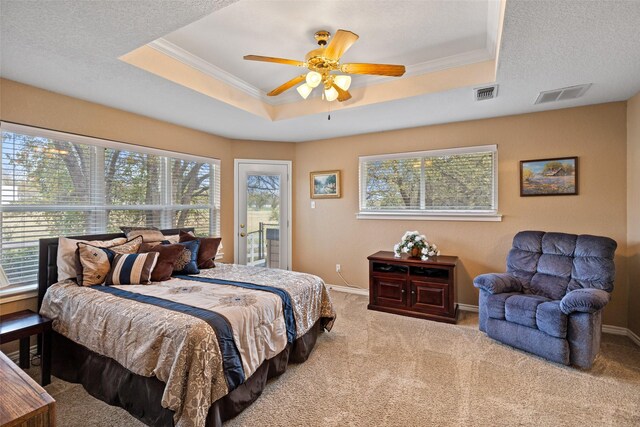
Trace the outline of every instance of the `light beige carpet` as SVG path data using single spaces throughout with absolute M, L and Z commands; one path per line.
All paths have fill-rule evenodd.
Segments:
M 557 365 L 497 343 L 477 330 L 477 315 L 462 312 L 458 325 L 450 325 L 365 310 L 367 299 L 362 296 L 332 292 L 339 317 L 332 332 L 322 334 L 313 353 L 306 363 L 290 366 L 286 373 L 270 382 L 261 397 L 238 417 L 228 422 L 227 426 L 488 426 L 534 425 L 539 426 L 640 426 L 640 348 L 625 337 L 604 335 L 600 355 L 593 369 L 587 372 Z M 47 389 L 57 401 L 59 427 L 98 427 L 143 426 L 124 411 L 107 405 L 89 396 L 82 387 L 55 379 Z

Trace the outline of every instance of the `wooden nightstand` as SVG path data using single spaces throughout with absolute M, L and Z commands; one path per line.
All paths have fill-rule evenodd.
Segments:
M 55 427 L 55 400 L 40 386 L 24 372 L 13 363 L 10 359 L 0 352 L 0 382 L 2 390 L 0 394 L 0 427 Z
M 20 339 L 20 368 L 27 369 L 30 365 L 30 336 L 35 335 L 41 335 L 42 339 L 41 370 L 41 385 L 44 386 L 50 384 L 51 370 L 51 338 L 52 320 L 39 315 L 29 310 L 22 311 L 0 316 L 0 343 L 8 342 Z

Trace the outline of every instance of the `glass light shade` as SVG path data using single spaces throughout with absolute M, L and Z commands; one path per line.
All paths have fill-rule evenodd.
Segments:
M 349 89 L 351 82 L 351 76 L 345 75 L 336 75 L 334 78 L 334 83 L 339 87 L 345 91 Z
M 306 84 L 313 88 L 317 87 L 322 81 L 322 75 L 319 73 L 314 71 L 310 71 L 306 76 Z
M 295 88 L 303 99 L 307 99 L 307 98 L 314 88 L 312 87 L 306 83 L 305 83 Z
M 326 100 L 331 102 L 332 101 L 336 100 L 338 96 L 338 93 L 336 89 L 332 87 L 328 89 L 327 89 L 324 91 L 325 97 Z

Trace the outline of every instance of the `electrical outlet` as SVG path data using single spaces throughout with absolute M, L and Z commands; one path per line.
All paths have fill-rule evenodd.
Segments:
M 311 208 L 314 209 L 316 208 L 316 203 L 315 201 L 311 201 Z
M 341 266 L 340 264 L 336 264 L 336 272 L 341 272 Z

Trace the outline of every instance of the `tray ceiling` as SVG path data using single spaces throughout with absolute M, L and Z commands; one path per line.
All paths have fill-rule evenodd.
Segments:
M 253 9 L 261 10 L 266 28 L 284 28 L 263 36 L 257 21 L 234 36 L 224 35 L 215 42 L 238 47 L 238 57 L 248 53 L 295 57 L 311 48 L 313 30 L 347 28 L 362 36 L 347 58 L 394 61 L 399 54 L 409 66 L 432 61 L 428 55 L 460 52 L 473 46 L 464 40 L 492 16 L 487 11 L 474 14 L 472 28 L 459 28 L 455 42 L 428 45 L 450 29 L 439 18 L 423 26 L 408 2 L 316 2 L 324 7 L 320 10 L 299 8 L 285 20 L 275 12 L 281 6 L 279 1 L 189 0 L 84 1 L 60 0 L 34 3 L 20 0 L 0 0 L 0 76 L 5 78 L 93 102 L 231 138 L 297 142 L 410 127 L 540 111 L 628 99 L 640 90 L 640 40 L 638 31 L 640 1 L 544 1 L 506 0 L 497 68 L 485 83 L 499 83 L 498 98 L 475 103 L 473 93 L 474 83 L 447 86 L 446 73 L 468 67 L 482 68 L 482 63 L 454 67 L 441 58 L 440 70 L 402 78 L 391 83 L 415 82 L 414 87 L 425 90 L 410 97 L 394 97 L 397 91 L 391 85 L 371 103 L 375 88 L 385 87 L 386 81 L 358 88 L 359 104 L 351 108 L 333 108 L 331 121 L 326 120 L 327 105 L 314 102 L 270 105 L 224 81 L 219 89 L 235 96 L 237 92 L 268 112 L 278 108 L 281 116 L 260 115 L 126 63 L 117 58 L 161 38 L 184 44 L 176 35 L 209 19 L 243 20 L 256 19 Z M 287 67 L 255 63 L 250 69 L 240 59 L 219 61 L 208 56 L 213 51 L 191 52 L 196 46 L 183 45 L 185 51 L 261 92 L 267 89 L 275 73 L 286 79 Z M 593 84 L 582 98 L 534 105 L 538 92 L 589 83 Z M 478 11 L 489 2 L 423 2 L 417 2 L 455 20 L 459 18 L 451 10 L 467 7 Z M 336 13 L 333 7 L 351 8 L 350 14 Z M 294 115 L 291 110 L 309 109 L 305 115 Z M 381 34 L 395 31 L 396 42 Z M 438 27 L 437 35 L 422 33 Z M 409 41 L 411 48 L 397 40 Z M 233 56 L 233 47 L 225 55 Z
M 325 29 L 332 33 L 341 28 L 355 31 L 361 37 L 344 57 L 343 62 L 397 63 L 407 65 L 408 75 L 428 71 L 423 63 L 430 63 L 432 70 L 439 61 L 451 57 L 470 58 L 471 62 L 478 62 L 481 53 L 484 60 L 491 59 L 495 52 L 495 41 L 498 30 L 499 3 L 495 0 L 454 1 L 322 1 L 296 0 L 292 1 L 240 1 L 165 36 L 161 40 L 193 55 L 265 93 L 298 74 L 300 70 L 295 67 L 243 61 L 243 55 L 254 54 L 302 60 L 307 52 L 318 47 L 313 37 L 316 30 Z M 354 76 L 354 87 L 375 81 L 380 77 Z M 458 66 L 470 60 L 460 59 Z

